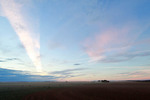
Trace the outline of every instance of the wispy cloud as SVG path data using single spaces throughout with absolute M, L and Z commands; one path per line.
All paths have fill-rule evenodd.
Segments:
M 103 7 L 106 9 L 103 9 L 103 10 L 98 18 L 100 18 L 96 21 L 99 23 L 97 27 L 95 27 L 95 29 L 96 31 L 92 33 L 87 37 L 85 39 L 82 45 L 83 45 L 85 53 L 91 58 L 91 61 L 98 61 L 104 59 L 106 59 L 113 55 L 116 55 L 121 53 L 125 53 L 129 51 L 136 45 L 136 46 L 143 43 L 149 43 L 149 39 L 139 42 L 138 39 L 143 39 L 138 37 L 143 33 L 146 34 L 145 31 L 149 29 L 150 24 L 149 23 L 149 13 L 146 12 L 148 11 L 142 8 L 141 9 L 142 11 L 146 11 L 145 12 L 144 14 L 140 12 L 138 14 L 137 11 L 139 10 L 139 6 L 145 6 L 144 3 L 146 3 L 141 1 L 137 2 L 132 1 L 128 2 L 124 1 L 120 2 L 117 1 L 111 2 L 108 1 L 105 7 L 102 4 L 102 9 Z M 139 15 L 143 16 L 147 16 L 145 17 L 140 17 L 139 19 Z
M 80 65 L 82 64 L 76 63 L 73 65 Z
M 40 45 L 39 41 L 39 34 L 36 34 L 31 30 L 29 26 L 29 22 L 25 19 L 23 10 L 22 9 L 23 4 L 18 2 L 17 0 L 0 0 L 0 4 L 3 12 L 5 16 L 10 22 L 10 23 L 14 29 L 23 45 L 26 50 L 27 53 L 30 58 L 35 66 L 37 70 L 38 71 L 42 71 L 41 65 L 40 54 Z M 38 35 L 37 37 L 36 35 L 37 35 Z
M 108 55 L 110 58 L 112 54 L 115 55 L 121 54 L 127 52 L 134 44 L 135 46 L 135 41 L 138 37 L 144 30 L 146 28 L 142 28 L 138 29 L 140 27 L 138 26 L 130 25 L 126 25 L 121 28 L 112 27 L 105 30 L 103 30 L 99 33 L 92 37 L 87 38 L 84 42 L 83 45 L 85 51 L 92 60 L 93 61 L 100 61 L 105 59 L 109 60 L 107 59 Z
M 131 53 L 125 52 L 121 54 L 117 54 L 113 56 L 106 57 L 100 60 L 98 60 L 98 62 L 111 63 L 120 62 L 127 61 L 133 59 L 137 57 L 141 57 L 150 56 L 150 51 L 142 51 L 138 52 L 129 52 Z
M 53 81 L 57 79 L 58 78 L 60 77 L 58 77 L 47 75 L 47 76 L 33 75 L 29 74 L 29 72 L 25 72 L 17 70 L 13 70 L 0 68 L 0 79 L 1 83 L 3 80 L 3 82 L 10 81 L 8 82 L 12 81 L 10 82 L 15 81 Z
M 133 71 L 127 72 L 119 73 L 119 75 L 124 77 L 124 76 L 129 79 L 150 79 L 150 70 L 136 70 L 138 71 Z
M 6 62 L 4 60 L 0 60 L 0 62 Z
M 22 61 L 18 58 L 0 58 L 0 62 L 4 62 L 13 61 Z
M 68 69 L 60 71 L 55 71 L 50 73 L 50 74 L 59 75 L 63 78 L 73 77 L 81 75 L 81 74 L 77 72 L 80 72 L 82 70 L 87 70 L 84 68 L 77 68 L 73 69 Z

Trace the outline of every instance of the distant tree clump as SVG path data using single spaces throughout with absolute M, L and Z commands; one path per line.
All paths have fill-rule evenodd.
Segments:
M 101 82 L 99 79 L 98 82 Z
M 110 81 L 106 80 L 101 80 L 101 82 L 109 83 L 108 82 Z

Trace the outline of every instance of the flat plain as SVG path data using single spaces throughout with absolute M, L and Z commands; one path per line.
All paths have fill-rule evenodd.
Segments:
M 112 82 L 108 83 L 88 82 L 8 82 L 10 83 L 8 83 L 4 82 L 0 83 L 0 100 L 150 100 L 150 82 Z

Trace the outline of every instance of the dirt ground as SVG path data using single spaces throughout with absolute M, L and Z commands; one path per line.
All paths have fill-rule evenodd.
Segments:
M 132 82 L 130 83 L 126 82 L 120 83 L 122 82 L 115 83 L 116 82 L 112 83 L 106 83 L 94 84 L 90 84 L 78 86 L 67 87 L 55 88 L 46 90 L 33 93 L 28 95 L 23 98 L 23 100 L 150 100 L 150 82 Z

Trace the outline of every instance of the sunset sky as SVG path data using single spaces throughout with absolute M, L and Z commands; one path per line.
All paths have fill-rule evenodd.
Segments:
M 106 79 L 111 80 L 127 80 L 150 79 L 150 0 L 0 0 L 0 81 L 71 81 L 86 81 Z

